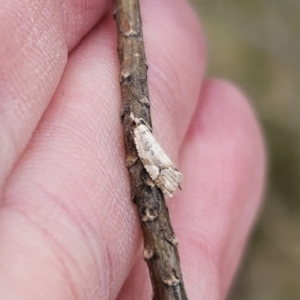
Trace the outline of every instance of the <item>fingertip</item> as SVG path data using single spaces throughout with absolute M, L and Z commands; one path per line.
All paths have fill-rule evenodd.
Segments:
M 257 212 L 263 191 L 265 172 L 265 154 L 263 138 L 257 119 L 244 94 L 233 85 L 223 80 L 211 79 L 204 82 L 198 105 L 181 150 L 180 159 L 182 170 L 185 175 L 182 194 L 177 194 L 181 199 L 170 203 L 172 216 L 175 221 L 174 228 L 181 242 L 179 247 L 187 289 L 190 294 L 221 298 L 225 296 L 236 269 L 249 232 Z M 211 282 L 210 288 L 203 282 Z
M 203 135 L 208 129 L 212 130 L 216 133 L 218 132 L 224 136 L 224 133 L 219 130 L 221 126 L 233 134 L 238 134 L 238 131 L 245 127 L 251 129 L 253 134 L 256 134 L 257 141 L 262 141 L 261 134 L 261 130 L 258 124 L 257 118 L 251 106 L 243 92 L 236 86 L 234 84 L 222 79 L 208 79 L 203 84 L 199 101 L 189 133 L 186 138 L 192 137 L 194 131 L 199 132 Z
M 177 150 L 178 144 L 174 145 L 174 141 L 181 141 L 185 134 L 196 106 L 198 95 L 199 95 L 206 66 L 206 43 L 204 34 L 198 17 L 190 5 L 185 1 L 158 1 L 146 0 L 141 7 L 143 20 L 143 28 L 145 43 L 146 55 L 149 66 L 148 78 L 154 129 L 164 127 L 166 130 L 157 132 L 158 138 L 162 141 L 170 141 L 171 147 L 166 143 L 163 147 Z M 175 130 L 176 132 L 175 136 L 169 133 Z

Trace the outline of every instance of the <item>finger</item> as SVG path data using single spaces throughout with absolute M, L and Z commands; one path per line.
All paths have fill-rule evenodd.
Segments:
M 265 169 L 265 154 L 260 131 L 256 120 L 243 95 L 230 85 L 221 81 L 210 80 L 205 83 L 196 112 L 181 149 L 180 161 L 183 167 L 184 176 L 184 189 L 177 199 L 170 203 L 170 212 L 174 225 L 174 229 L 179 241 L 179 252 L 181 256 L 182 270 L 189 299 L 224 299 L 235 272 L 256 213 L 262 193 Z M 120 293 L 118 299 L 148 299 L 152 293 L 145 264 L 138 260 Z
M 34 292 L 38 299 L 114 299 L 128 274 L 141 242 L 135 211 L 130 201 L 127 171 L 125 167 L 122 129 L 119 120 L 121 102 L 119 94 L 119 69 L 116 54 L 115 25 L 109 17 L 72 52 L 60 85 L 27 149 L 10 178 L 4 193 L 5 200 L 0 219 L 2 232 L 0 236 L 1 252 L 0 257 L 1 277 L 0 293 L 13 293 L 13 298 L 31 299 Z M 180 141 L 174 140 L 183 136 L 192 114 L 192 108 L 182 109 L 182 101 L 188 106 L 195 107 L 200 88 L 204 65 L 203 38 L 194 14 L 184 1 L 155 3 L 151 0 L 143 2 L 144 34 L 146 41 L 148 62 L 152 70 L 149 74 L 153 114 L 157 114 L 160 106 L 169 107 L 171 111 L 160 113 L 154 128 L 162 126 L 169 136 L 164 145 L 170 149 L 175 158 Z M 179 36 L 170 35 L 171 30 L 160 31 L 166 22 Z M 185 74 L 182 81 L 176 81 L 176 75 L 182 72 L 192 77 L 188 81 Z M 172 129 L 172 121 L 177 115 L 183 120 Z M 34 256 L 34 262 L 25 276 L 23 272 Z M 160 48 L 161 58 L 156 62 L 156 48 Z M 17 279 L 9 272 L 17 269 Z M 169 49 L 177 49 L 182 56 Z M 13 238 L 20 234 L 19 240 Z M 12 284 L 19 288 L 12 289 Z
M 0 89 L 1 93 L 0 110 L 0 190 L 13 165 L 27 144 L 29 139 L 51 98 L 57 86 L 67 60 L 68 51 L 73 48 L 84 35 L 90 30 L 105 11 L 108 1 L 91 0 L 83 1 L 75 1 L 71 0 L 63 1 L 30 0 L 26 1 L 14 0 L 10 1 L 0 0 L 0 41 L 0 62 L 1 66 L 0 73 Z

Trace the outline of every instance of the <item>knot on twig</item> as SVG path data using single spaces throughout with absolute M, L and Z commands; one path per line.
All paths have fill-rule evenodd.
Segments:
M 126 161 L 126 165 L 128 169 L 129 168 L 136 164 L 138 158 L 137 156 L 127 155 Z
M 171 236 L 166 236 L 165 238 L 167 242 L 168 242 L 175 247 L 178 245 L 178 241 L 176 237 L 173 235 L 169 235 Z
M 148 261 L 152 259 L 154 255 L 154 251 L 151 249 L 145 248 L 143 254 L 145 262 L 146 261 Z
M 132 72 L 129 70 L 122 70 L 120 76 L 120 82 L 122 83 L 131 76 Z
M 139 33 L 131 28 L 129 30 L 123 33 L 125 37 L 135 36 L 139 35 L 137 34 Z
M 144 96 L 139 99 L 138 100 L 139 102 L 148 106 L 150 106 L 150 102 L 148 98 L 145 96 Z
M 175 275 L 175 270 L 172 270 L 172 272 L 169 276 L 164 279 L 163 278 L 163 283 L 169 286 L 176 286 L 180 283 L 180 279 Z
M 148 207 L 146 208 L 145 208 L 141 215 L 143 223 L 144 222 L 151 222 L 158 218 L 158 212 L 157 210 L 153 208 Z

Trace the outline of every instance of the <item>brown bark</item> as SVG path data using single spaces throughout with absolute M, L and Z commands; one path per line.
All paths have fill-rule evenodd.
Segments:
M 136 204 L 144 239 L 144 258 L 148 266 L 153 289 L 153 299 L 158 300 L 179 300 L 188 299 L 184 287 L 177 248 L 177 242 L 171 224 L 167 206 L 162 192 L 150 179 L 142 163 L 138 157 L 132 134 L 133 128 L 133 123 L 129 113 L 133 113 L 135 117 L 142 118 L 145 122 L 151 126 L 150 106 L 147 82 L 147 64 L 145 54 L 141 23 L 140 9 L 138 0 L 114 0 L 114 15 L 117 24 L 118 38 L 118 52 L 121 68 L 120 74 L 121 92 L 123 103 L 123 110 L 121 116 L 124 127 L 125 137 L 125 148 L 128 167 L 131 179 L 131 193 L 133 202 Z

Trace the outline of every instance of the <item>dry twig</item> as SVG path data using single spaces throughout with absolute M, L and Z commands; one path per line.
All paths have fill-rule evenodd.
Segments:
M 177 247 L 177 242 L 171 224 L 167 206 L 162 192 L 153 182 L 150 178 L 138 156 L 133 138 L 133 123 L 130 114 L 143 119 L 151 127 L 150 106 L 147 82 L 147 68 L 141 24 L 140 9 L 138 0 L 114 0 L 114 16 L 116 20 L 118 33 L 118 51 L 121 68 L 120 78 L 123 103 L 122 120 L 124 127 L 127 164 L 131 178 L 131 191 L 133 202 L 136 204 L 144 239 L 144 258 L 147 263 L 149 269 L 153 290 L 153 299 L 158 300 L 182 300 L 187 299 L 181 272 Z

